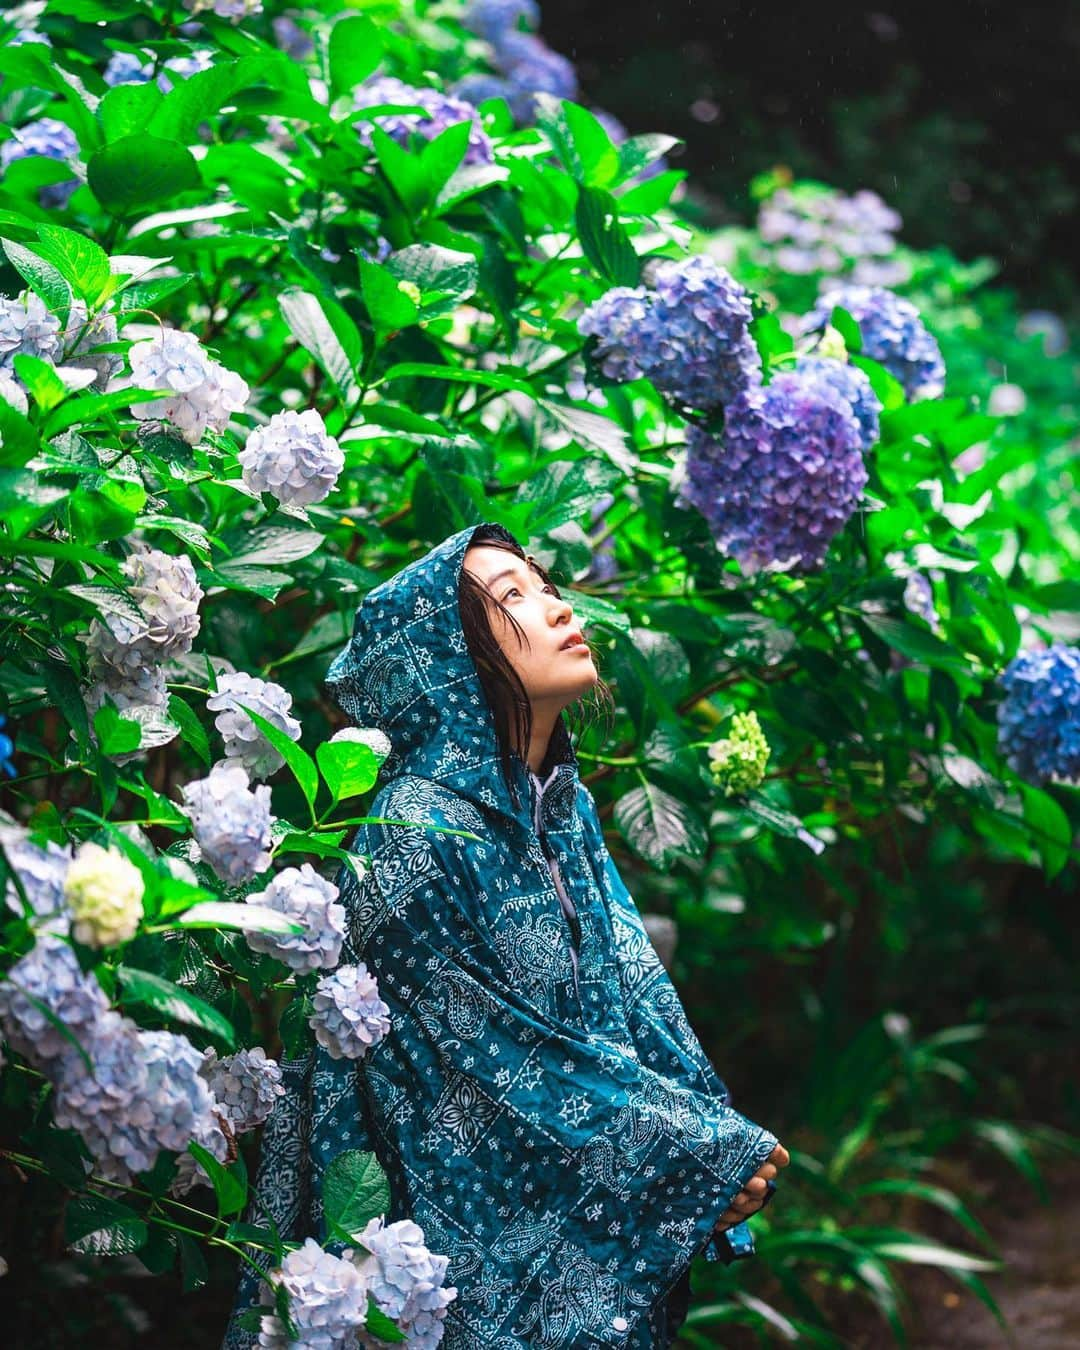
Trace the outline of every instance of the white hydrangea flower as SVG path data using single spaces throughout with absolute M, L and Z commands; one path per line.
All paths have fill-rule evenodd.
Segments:
M 389 1007 L 379 996 L 377 982 L 362 961 L 356 965 L 345 965 L 319 980 L 312 1000 L 314 1011 L 308 1020 L 317 1040 L 334 1059 L 360 1059 L 390 1030 Z
M 57 358 L 61 345 L 59 319 L 51 313 L 36 293 L 27 290 L 23 299 L 0 298 L 0 366 L 11 368 L 15 355 L 26 354 L 51 362 Z
M 295 971 L 302 973 L 318 969 L 330 969 L 338 963 L 345 932 L 346 908 L 337 903 L 339 892 L 337 886 L 320 876 L 308 862 L 298 868 L 287 868 L 276 875 L 264 891 L 249 894 L 245 901 L 273 909 L 304 925 L 304 931 L 295 934 L 273 933 L 245 930 L 246 941 L 253 951 L 275 957 Z
M 356 1331 L 366 1323 L 368 1300 L 367 1279 L 351 1260 L 325 1252 L 310 1236 L 301 1247 L 288 1253 L 280 1266 L 269 1273 L 271 1284 L 287 1290 L 290 1316 L 298 1334 L 297 1339 L 290 1339 L 283 1322 L 272 1312 L 263 1317 L 257 1344 L 260 1350 L 352 1350 L 356 1345 Z M 274 1299 L 269 1286 L 263 1286 L 259 1295 L 267 1304 Z
M 265 779 L 282 767 L 284 759 L 265 737 L 240 705 L 250 707 L 295 742 L 301 736 L 301 724 L 290 715 L 292 697 L 281 685 L 240 672 L 218 675 L 216 692 L 207 697 L 207 709 L 218 713 L 214 724 L 224 740 L 227 762 L 239 763 L 253 780 Z
M 184 785 L 181 790 L 184 800 L 183 810 L 191 819 L 194 838 L 205 861 L 223 881 L 236 885 L 257 875 L 268 867 L 271 859 L 271 790 L 264 784 L 250 791 L 248 776 L 241 766 L 224 762 L 215 765 L 207 777 Z
M 150 390 L 172 390 L 173 397 L 131 405 L 132 415 L 141 420 L 167 420 L 192 445 L 199 444 L 208 428 L 219 433 L 225 430 L 232 414 L 243 409 L 249 397 L 249 387 L 243 379 L 210 357 L 194 334 L 165 328 L 160 335 L 134 345 L 129 353 L 134 388 Z
M 64 880 L 71 861 L 71 848 L 48 841 L 42 846 L 35 844 L 24 830 L 12 826 L 0 827 L 0 842 L 9 866 L 18 877 L 34 915 L 33 925 L 37 932 L 65 936 L 69 930 L 70 918 L 64 893 Z M 24 904 L 13 879 L 8 879 L 5 898 L 8 907 L 21 916 L 24 912 Z
M 305 506 L 322 500 L 332 491 L 344 466 L 344 455 L 336 440 L 328 434 L 321 416 L 314 408 L 300 412 L 289 410 L 275 414 L 266 426 L 253 430 L 238 457 L 243 473 L 243 481 L 254 491 L 271 493 L 280 503 Z
M 442 1341 L 446 1308 L 457 1296 L 456 1286 L 442 1287 L 449 1262 L 449 1256 L 432 1254 L 425 1245 L 423 1231 L 412 1220 L 402 1220 L 386 1225 L 382 1216 L 369 1221 L 357 1239 L 371 1254 L 353 1257 L 378 1307 L 405 1332 L 407 1345 L 432 1350 Z M 384 1343 L 360 1330 L 359 1343 L 370 1350 L 376 1350 Z
M 29 405 L 26 393 L 10 371 L 5 368 L 0 368 L 0 398 L 25 416 L 27 414 Z
M 128 941 L 137 932 L 143 912 L 144 879 L 138 868 L 120 850 L 87 841 L 80 846 L 68 868 L 64 884 L 64 892 L 74 921 L 73 932 L 77 940 L 91 947 L 110 947 Z
M 380 764 L 389 756 L 392 750 L 392 745 L 387 735 L 377 728 L 348 727 L 337 732 L 330 739 L 329 743 L 348 742 L 364 743 L 376 756 Z
M 262 0 L 184 0 L 185 7 L 194 15 L 206 10 L 212 10 L 216 16 L 238 24 L 242 19 L 260 14 L 263 9 Z
M 220 1060 L 212 1048 L 205 1051 L 201 1073 L 207 1081 L 220 1113 L 225 1117 L 234 1134 L 250 1131 L 263 1123 L 270 1114 L 277 1100 L 285 1091 L 282 1079 L 282 1072 L 276 1060 L 269 1058 L 263 1048 L 255 1047 L 237 1052 Z

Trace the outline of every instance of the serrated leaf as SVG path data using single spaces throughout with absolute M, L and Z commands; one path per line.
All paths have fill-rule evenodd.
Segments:
M 123 715 L 112 704 L 106 703 L 99 708 L 94 717 L 94 726 L 95 736 L 101 753 L 108 756 L 125 754 L 138 749 L 141 743 L 141 730 L 137 722 Z
M 379 762 L 373 751 L 361 741 L 321 742 L 316 749 L 316 757 L 319 769 L 331 792 L 334 803 L 370 791 L 378 778 Z
M 372 1152 L 348 1150 L 336 1155 L 327 1166 L 323 1180 L 323 1207 L 328 1226 L 341 1237 L 356 1235 L 373 1219 L 389 1213 L 390 1193 L 386 1176 Z
M 315 552 L 325 542 L 320 531 L 277 526 L 267 526 L 251 530 L 244 535 L 242 550 L 233 554 L 222 566 L 263 566 L 285 563 L 298 560 Z
M 123 1255 L 137 1252 L 147 1240 L 148 1232 L 146 1223 L 129 1207 L 98 1195 L 84 1194 L 72 1198 L 68 1203 L 65 1215 L 65 1240 L 71 1249 L 93 1255 Z
M 284 320 L 295 338 L 316 360 L 336 387 L 350 398 L 355 396 L 357 386 L 355 373 L 363 360 L 363 345 L 355 325 L 346 313 L 332 301 L 298 289 L 287 289 L 278 300 Z
M 33 400 L 43 412 L 49 412 L 68 396 L 68 390 L 51 363 L 25 353 L 18 353 L 13 360 L 13 367 L 16 375 L 22 382 Z
M 623 795 L 614 805 L 614 821 L 632 848 L 656 867 L 666 869 L 678 856 L 698 856 L 704 849 L 707 841 L 705 828 L 696 813 L 686 804 L 653 783 L 646 783 Z
M 169 695 L 169 712 L 180 728 L 181 737 L 191 748 L 202 762 L 209 767 L 211 759 L 208 737 L 206 732 L 193 709 L 175 692 Z
M 1021 786 L 1024 821 L 1030 828 L 1043 865 L 1047 880 L 1053 880 L 1065 866 L 1069 859 L 1072 846 L 1073 830 L 1068 816 L 1061 806 L 1048 792 L 1024 782 Z
M 193 1140 L 188 1145 L 188 1150 L 208 1175 L 216 1195 L 219 1217 L 227 1218 L 243 1210 L 247 1197 L 246 1173 L 241 1157 L 229 1167 L 224 1166 L 205 1148 Z
M 636 286 L 640 281 L 641 263 L 619 218 L 619 204 L 610 193 L 602 189 L 582 186 L 579 193 L 575 214 L 577 229 L 585 256 L 600 276 L 614 286 Z
M 124 1002 L 140 1003 L 152 1008 L 162 1016 L 200 1028 L 216 1037 L 231 1051 L 236 1045 L 236 1034 L 229 1020 L 215 1008 L 188 991 L 161 976 L 120 964 L 116 969 L 117 978 L 126 995 Z
M 240 702 L 240 707 L 246 712 L 271 745 L 285 760 L 313 812 L 314 803 L 318 788 L 318 772 L 315 763 L 303 749 L 264 717 Z
M 288 918 L 279 911 L 263 905 L 221 901 L 209 901 L 194 906 L 161 927 L 181 929 L 193 929 L 200 928 L 287 934 L 303 933 L 303 925 Z
M 177 142 L 141 132 L 113 142 L 91 156 L 87 164 L 87 179 L 91 190 L 104 208 L 114 215 L 122 217 L 165 201 L 181 192 L 201 186 L 201 179 L 196 162 L 189 149 Z
M 38 239 L 32 247 L 34 252 L 56 268 L 75 293 L 92 305 L 96 303 L 112 279 L 108 255 L 98 244 L 76 231 L 50 224 L 43 224 L 38 230 Z

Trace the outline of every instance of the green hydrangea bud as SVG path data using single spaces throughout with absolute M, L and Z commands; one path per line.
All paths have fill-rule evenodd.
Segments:
M 73 933 L 77 940 L 91 947 L 105 947 L 128 941 L 136 933 L 142 915 L 144 883 L 140 871 L 118 850 L 88 842 L 81 845 L 68 868 L 64 883 L 64 893 L 73 917 Z
M 756 715 L 753 711 L 745 713 L 737 713 L 733 716 L 730 735 L 713 742 L 708 747 L 711 773 L 715 782 L 727 796 L 748 791 L 759 786 L 763 780 L 770 753 L 770 748 Z
M 819 342 L 814 351 L 814 355 L 844 361 L 848 360 L 848 354 L 846 344 L 842 335 L 833 325 L 827 323 Z

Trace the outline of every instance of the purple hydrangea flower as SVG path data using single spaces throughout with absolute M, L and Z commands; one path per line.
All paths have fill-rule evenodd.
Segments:
M 301 933 L 270 933 L 253 930 L 245 931 L 245 937 L 252 950 L 275 957 L 293 970 L 303 973 L 318 969 L 330 969 L 338 963 L 345 932 L 345 907 L 337 902 L 339 893 L 337 886 L 321 877 L 310 864 L 306 863 L 300 868 L 287 868 L 276 875 L 265 890 L 249 894 L 245 902 L 270 908 L 305 926 Z
M 0 840 L 8 866 L 21 884 L 33 916 L 33 925 L 38 933 L 46 932 L 65 937 L 70 930 L 70 916 L 64 891 L 65 879 L 72 855 L 70 844 L 62 847 L 49 840 L 41 845 L 34 843 L 25 831 L 16 826 L 0 826 Z M 5 894 L 7 906 L 18 915 L 24 914 L 25 906 L 14 880 L 9 877 Z
M 87 1049 L 98 1024 L 108 1011 L 108 1002 L 96 977 L 83 973 L 72 948 L 58 936 L 44 932 L 39 935 L 33 948 L 15 963 L 0 982 L 0 1026 L 5 1040 L 17 1051 L 39 1066 L 70 1054 L 81 1061 L 72 1039 Z M 71 1035 L 64 1035 L 57 1022 Z
M 470 0 L 461 21 L 468 30 L 493 43 L 503 34 L 519 28 L 519 21 L 523 20 L 526 27 L 535 31 L 540 22 L 540 10 L 536 0 Z
M 202 856 L 218 877 L 232 885 L 248 880 L 266 870 L 271 860 L 271 789 L 263 784 L 250 791 L 248 777 L 240 765 L 215 764 L 206 778 L 188 783 L 181 788 L 184 804 L 181 809 L 191 818 L 193 834 Z
M 466 76 L 454 84 L 451 91 L 454 96 L 476 107 L 488 99 L 501 98 L 511 105 L 519 92 L 510 81 L 496 75 L 477 72 Z
M 69 163 L 79 158 L 79 146 L 75 133 L 64 123 L 52 117 L 43 117 L 15 131 L 12 137 L 0 145 L 0 168 L 6 173 L 11 163 L 27 157 L 38 156 Z M 81 181 L 76 177 L 59 183 L 44 185 L 39 192 L 40 205 L 49 208 L 63 209 Z
M 389 1008 L 379 996 L 377 982 L 362 961 L 357 965 L 345 965 L 319 980 L 313 999 L 314 1012 L 308 1020 L 317 1040 L 334 1059 L 359 1059 L 390 1030 Z
M 285 13 L 272 18 L 272 27 L 276 43 L 280 49 L 294 61 L 304 61 L 314 53 L 314 42 L 309 33 L 300 27 L 293 18 Z
M 197 445 L 207 430 L 223 433 L 233 413 L 243 409 L 249 397 L 249 387 L 243 379 L 210 357 L 193 333 L 164 328 L 158 336 L 132 345 L 129 354 L 134 388 L 145 390 L 169 390 L 172 396 L 150 402 L 131 404 L 132 416 L 142 420 L 164 420 L 172 424 L 188 444 Z
M 903 593 L 903 605 L 908 612 L 922 619 L 932 630 L 939 626 L 940 618 L 935 607 L 933 589 L 930 579 L 922 572 L 914 571 L 907 576 Z
M 290 1317 L 297 1331 L 297 1339 L 290 1338 L 283 1322 L 272 1311 L 262 1316 L 257 1350 L 342 1350 L 358 1344 L 357 1332 L 366 1322 L 368 1303 L 368 1281 L 353 1261 L 324 1251 L 313 1238 L 308 1237 L 300 1248 L 290 1251 L 280 1266 L 269 1273 L 270 1284 L 287 1292 Z M 270 1286 L 263 1286 L 259 1294 L 264 1303 L 274 1302 Z
M 877 443 L 880 433 L 879 417 L 882 406 L 865 371 L 846 362 L 824 357 L 809 356 L 798 359 L 795 369 L 813 379 L 819 380 L 846 399 L 850 405 L 861 430 L 861 447 L 864 452 L 870 450 Z
M 75 298 L 72 303 L 67 326 L 62 336 L 64 349 L 63 364 L 67 367 L 90 369 L 96 371 L 92 387 L 100 392 L 105 390 L 111 378 L 121 370 L 124 360 L 119 353 L 98 351 L 100 347 L 117 343 L 119 337 L 116 317 L 103 309 L 90 319 L 85 301 Z
M 826 385 L 795 371 L 777 375 L 768 386 L 752 385 L 726 408 L 723 442 L 716 442 L 697 425 L 689 429 L 685 478 L 678 491 L 678 505 L 690 503 L 703 513 L 719 548 L 738 559 L 746 573 L 765 567 L 810 569 L 822 563 L 830 542 L 854 511 L 868 478 L 861 454 L 862 433 L 848 401 Z
M 571 61 L 549 48 L 539 35 L 506 29 L 495 41 L 494 65 L 508 79 L 512 90 L 511 105 L 516 121 L 528 123 L 535 119 L 535 94 L 542 93 L 563 99 L 575 99 L 578 94 L 577 74 Z
M 1057 642 L 1047 649 L 1020 652 L 1009 664 L 999 680 L 1005 695 L 997 710 L 999 747 L 1011 768 L 1023 778 L 1037 785 L 1055 778 L 1073 782 L 1080 781 L 1080 648 Z
M 333 490 L 344 466 L 344 454 L 338 443 L 327 431 L 321 415 L 314 408 L 300 412 L 289 410 L 272 415 L 268 424 L 253 431 L 238 456 L 244 482 L 256 492 L 270 492 L 281 504 L 306 506 L 321 501 Z
M 457 1296 L 457 1287 L 443 1285 L 449 1262 L 448 1256 L 432 1254 L 425 1245 L 423 1230 L 410 1219 L 387 1224 L 380 1215 L 370 1220 L 355 1239 L 371 1253 L 365 1257 L 354 1258 L 378 1307 L 404 1330 L 408 1345 L 426 1348 L 436 1346 L 441 1342 L 446 1308 Z M 365 1347 L 379 1344 L 360 1332 L 360 1341 Z
M 224 739 L 227 762 L 239 763 L 253 780 L 260 780 L 270 776 L 284 764 L 284 758 L 269 742 L 241 706 L 249 707 L 294 741 L 301 737 L 301 724 L 290 715 L 292 697 L 281 685 L 239 672 L 218 675 L 216 691 L 207 698 L 207 709 L 216 712 L 215 726 Z
M 834 308 L 838 306 L 848 311 L 859 325 L 862 341 L 862 354 L 878 362 L 902 384 L 909 400 L 936 398 L 944 392 L 945 368 L 938 343 L 925 327 L 914 305 L 886 288 L 856 285 L 832 286 L 820 296 L 814 308 L 802 321 L 803 332 L 809 332 L 824 328 L 829 321 Z
M 124 84 L 149 82 L 153 77 L 154 62 L 132 52 L 116 51 L 111 56 L 102 74 L 105 83 L 112 87 Z
M 465 164 L 490 164 L 493 160 L 492 142 L 484 130 L 476 109 L 469 103 L 430 87 L 415 87 L 389 76 L 368 81 L 353 91 L 356 108 L 368 108 L 378 106 L 415 106 L 424 109 L 428 116 L 417 113 L 387 113 L 376 116 L 372 121 L 386 134 L 405 147 L 415 133 L 430 141 L 452 126 L 464 121 L 470 124 L 469 140 L 464 160 Z M 358 121 L 355 125 L 365 144 L 371 145 L 370 121 Z
M 660 262 L 652 269 L 651 286 L 615 287 L 590 306 L 578 321 L 581 333 L 597 338 L 595 358 L 606 377 L 618 381 L 648 377 L 659 391 L 679 405 L 705 411 L 726 404 L 760 376 L 760 356 L 748 330 L 753 312 L 747 292 L 723 268 L 703 254 L 681 260 Z

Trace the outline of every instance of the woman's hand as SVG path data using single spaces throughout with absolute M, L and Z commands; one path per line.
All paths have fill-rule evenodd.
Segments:
M 790 1161 L 790 1154 L 781 1144 L 777 1144 L 766 1162 L 761 1165 L 733 1200 L 716 1225 L 714 1231 L 719 1233 L 739 1222 L 760 1209 L 767 1191 L 766 1182 L 776 1176 L 778 1169 L 787 1166 Z

